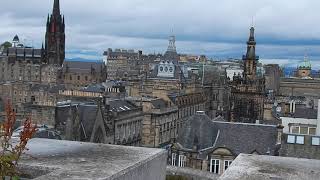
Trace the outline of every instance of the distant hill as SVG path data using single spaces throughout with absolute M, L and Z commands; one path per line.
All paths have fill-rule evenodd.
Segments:
M 74 61 L 89 62 L 102 62 L 102 60 L 91 59 L 79 58 L 67 58 L 66 61 Z

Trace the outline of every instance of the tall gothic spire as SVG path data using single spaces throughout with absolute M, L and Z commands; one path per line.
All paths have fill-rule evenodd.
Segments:
M 52 64 L 62 65 L 64 61 L 65 57 L 65 27 L 64 18 L 60 13 L 60 5 L 59 0 L 54 0 L 52 14 L 49 16 L 48 14 L 47 25 L 46 38 L 45 42 L 46 60 L 47 63 Z
M 59 0 L 54 0 L 53 10 L 53 14 L 52 12 L 53 16 L 57 16 L 60 15 L 60 5 Z

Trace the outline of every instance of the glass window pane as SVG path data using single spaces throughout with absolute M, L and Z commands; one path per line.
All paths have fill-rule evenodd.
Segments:
M 304 136 L 296 136 L 296 143 L 299 144 L 304 144 Z
M 312 145 L 316 145 L 319 146 L 320 144 L 320 138 L 318 137 L 312 137 Z
M 219 167 L 220 161 L 218 160 L 216 160 L 215 169 L 215 173 L 219 174 L 219 170 L 220 168 Z
M 224 170 L 225 170 L 230 166 L 232 161 L 227 160 L 225 161 L 224 162 Z
M 295 136 L 291 135 L 288 135 L 287 142 L 288 143 L 295 143 Z
M 292 127 L 292 133 L 299 134 L 299 127 Z
M 300 134 L 308 134 L 308 127 L 300 127 Z
M 315 135 L 316 133 L 316 128 L 309 128 L 309 134 L 311 135 Z

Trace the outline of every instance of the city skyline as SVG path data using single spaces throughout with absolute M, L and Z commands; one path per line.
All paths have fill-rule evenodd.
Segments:
M 82 0 L 77 2 L 77 8 L 73 8 L 75 0 L 61 1 L 61 11 L 67 18 L 66 34 L 68 35 L 66 40 L 67 58 L 100 59 L 103 51 L 109 47 L 113 48 L 140 49 L 147 53 L 163 53 L 166 48 L 168 35 L 176 34 L 178 52 L 192 54 L 204 54 L 209 57 L 220 58 L 240 58 L 245 51 L 243 47 L 247 39 L 249 27 L 253 24 L 256 28 L 257 44 L 257 53 L 261 58 L 263 62 L 268 62 L 284 64 L 295 64 L 302 60 L 305 53 L 312 61 L 319 60 L 320 29 L 313 25 L 317 18 L 315 11 L 319 2 L 313 1 L 284 1 L 280 2 L 274 1 L 257 2 L 245 0 L 235 2 L 229 1 L 220 2 L 214 1 L 194 1 L 156 2 L 151 2 L 139 0 L 131 1 L 122 0 L 113 3 Z M 1 8 L 0 16 L 2 20 L 3 27 L 0 31 L 0 41 L 10 41 L 17 33 L 26 44 L 40 47 L 45 38 L 38 35 L 44 33 L 47 13 L 51 11 L 52 1 L 31 0 L 23 6 L 16 6 L 18 1 L 14 0 L 9 2 L 5 2 Z M 43 8 L 33 9 L 37 6 Z

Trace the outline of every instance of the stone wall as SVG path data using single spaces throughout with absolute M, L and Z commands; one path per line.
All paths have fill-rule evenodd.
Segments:
M 216 180 L 220 177 L 218 175 L 205 171 L 198 170 L 189 168 L 185 168 L 174 166 L 167 166 L 167 180 Z
M 291 144 L 287 143 L 287 140 L 288 134 L 284 134 L 282 143 L 280 151 L 280 156 L 291 157 L 301 158 L 314 159 L 320 159 L 320 146 L 313 145 L 311 144 L 312 138 L 312 136 L 309 136 L 305 135 L 304 138 L 304 144 L 299 144 L 293 143 Z
M 34 171 L 27 171 L 34 174 L 39 171 L 39 177 L 34 179 L 46 179 L 56 180 L 65 179 L 93 179 L 116 180 L 165 180 L 166 172 L 166 162 L 167 154 L 165 150 L 158 149 L 142 148 L 123 146 L 118 146 L 98 144 L 69 141 L 63 141 L 34 138 L 30 140 L 27 146 L 29 150 L 23 156 L 19 164 L 22 168 L 27 167 L 32 169 Z M 41 173 L 44 169 L 46 173 Z

